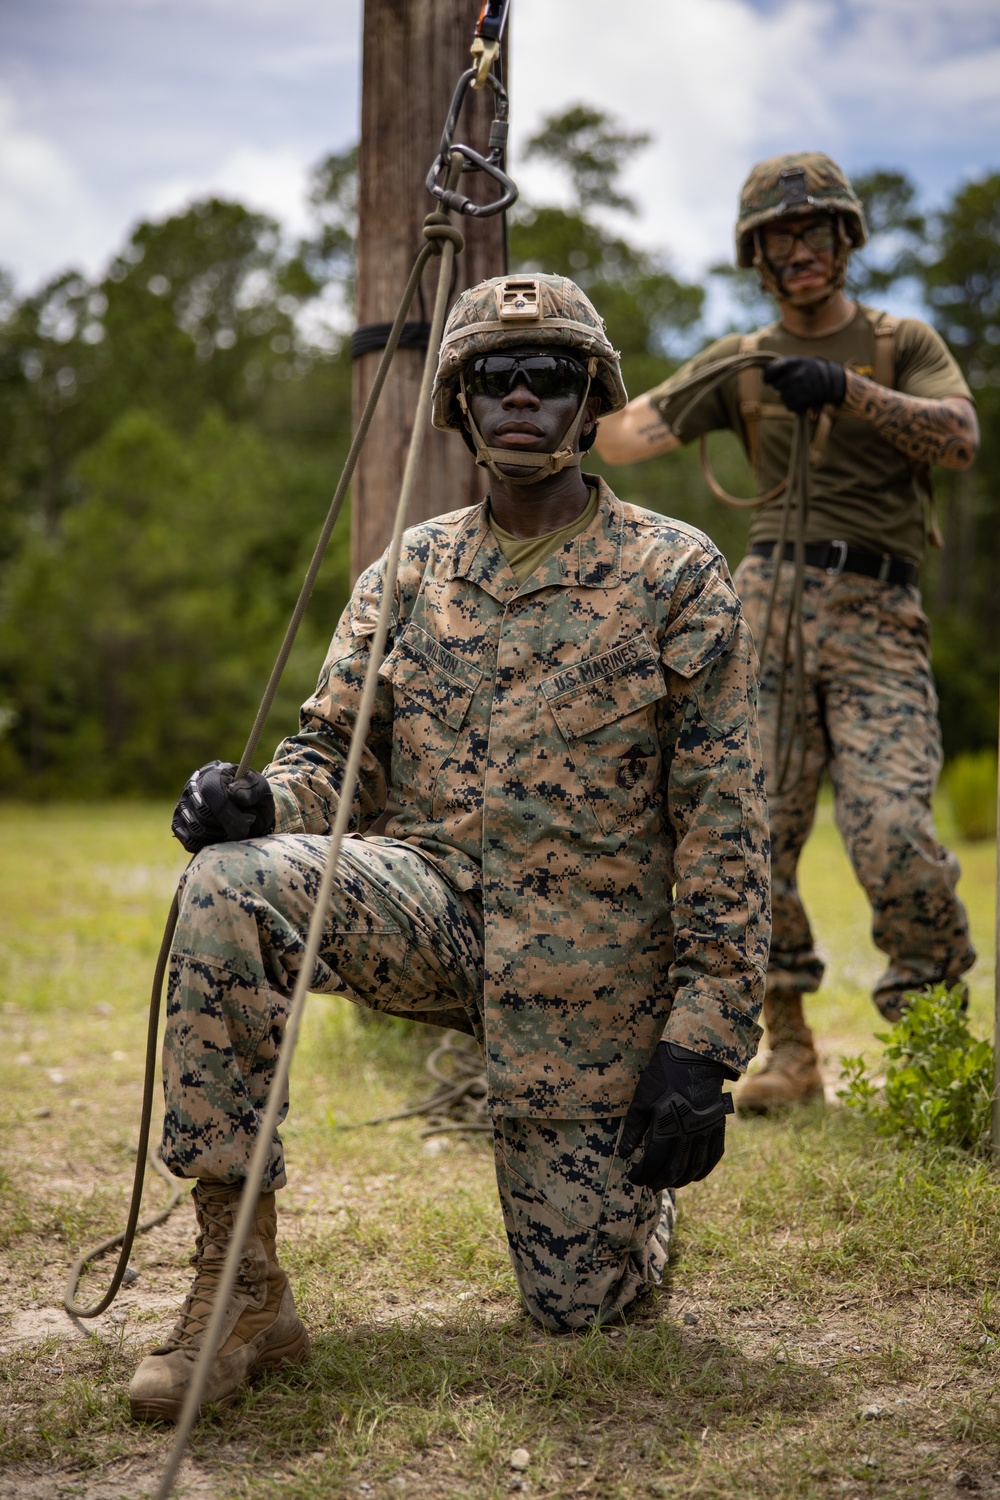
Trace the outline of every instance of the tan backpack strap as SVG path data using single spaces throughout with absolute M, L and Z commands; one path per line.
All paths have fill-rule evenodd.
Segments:
M 887 313 L 881 313 L 873 328 L 874 340 L 874 349 L 872 369 L 872 379 L 877 383 L 890 388 L 894 387 L 895 377 L 895 337 L 899 321 Z
M 874 347 L 871 379 L 888 388 L 895 388 L 895 341 L 899 320 L 882 311 L 873 325 Z M 923 501 L 925 537 L 930 546 L 939 550 L 943 545 L 943 539 L 937 518 L 935 496 L 930 466 L 926 464 L 911 463 L 912 472 Z
M 739 409 L 744 425 L 748 458 L 754 473 L 758 475 L 758 426 L 761 414 L 762 375 L 760 367 L 749 367 L 740 371 L 737 378 L 738 384 Z M 741 336 L 738 350 L 739 354 L 756 353 L 764 329 Z
M 874 347 L 871 378 L 876 382 L 890 388 L 894 385 L 895 367 L 895 336 L 899 321 L 885 312 L 873 315 L 872 328 L 874 339 Z M 821 411 L 809 450 L 809 460 L 814 465 L 818 464 L 828 442 L 833 423 L 841 414 L 840 410 L 827 404 Z

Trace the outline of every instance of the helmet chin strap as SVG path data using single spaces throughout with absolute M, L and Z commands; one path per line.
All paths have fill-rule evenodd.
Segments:
M 587 365 L 587 384 L 580 401 L 579 408 L 564 436 L 563 445 L 554 453 L 528 453 L 523 450 L 488 446 L 473 417 L 465 388 L 464 373 L 460 374 L 457 398 L 475 448 L 477 464 L 486 468 L 497 478 L 507 484 L 521 486 L 533 484 L 558 473 L 568 467 L 580 465 L 582 457 L 578 444 L 586 414 L 586 406 L 597 364 L 596 358 L 589 358 Z
M 781 273 L 775 269 L 764 253 L 760 230 L 754 230 L 754 249 L 753 266 L 757 270 L 763 289 L 776 299 L 796 308 L 818 307 L 827 302 L 843 288 L 846 278 L 848 256 L 852 247 L 844 222 L 843 215 L 837 214 L 837 246 L 835 254 L 832 277 L 821 287 L 790 294 L 783 289 Z

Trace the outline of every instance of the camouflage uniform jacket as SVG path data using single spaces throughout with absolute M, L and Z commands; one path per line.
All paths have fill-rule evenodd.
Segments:
M 416 526 L 405 533 L 396 592 L 397 606 L 362 765 L 353 826 L 364 830 L 392 797 L 401 805 L 386 832 L 415 846 L 460 890 L 482 893 L 485 927 L 483 1016 L 491 1109 L 499 1114 L 561 1118 L 613 1116 L 627 1109 L 639 1073 L 661 1037 L 715 1057 L 738 1073 L 755 1052 L 769 931 L 768 840 L 756 720 L 754 649 L 723 559 L 707 537 L 687 526 L 620 502 L 602 482 L 595 522 L 550 558 L 519 588 L 488 525 L 486 505 L 463 509 Z M 335 635 L 315 695 L 302 707 L 300 734 L 281 743 L 267 774 L 275 790 L 279 833 L 329 831 L 376 620 L 383 570 L 382 560 L 361 575 Z

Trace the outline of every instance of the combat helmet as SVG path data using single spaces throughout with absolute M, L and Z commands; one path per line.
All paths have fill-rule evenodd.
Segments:
M 782 295 L 780 283 L 763 255 L 760 233 L 761 228 L 786 216 L 797 216 L 813 211 L 835 215 L 839 228 L 834 281 L 836 288 L 843 284 L 849 251 L 864 245 L 868 237 L 863 207 L 844 172 L 831 158 L 820 152 L 797 152 L 783 154 L 758 163 L 751 169 L 741 191 L 736 231 L 736 260 L 741 268 L 757 268 L 766 289 L 776 295 Z
M 620 410 L 628 400 L 621 376 L 619 355 L 608 340 L 602 319 L 581 289 L 569 278 L 545 272 L 491 278 L 461 293 L 450 312 L 444 331 L 432 395 L 432 419 L 435 427 L 468 435 L 479 463 L 512 484 L 529 484 L 580 461 L 578 442 L 589 394 L 599 396 L 599 416 Z M 473 357 L 519 347 L 571 351 L 587 368 L 590 383 L 581 398 L 579 411 L 556 454 L 542 454 L 487 447 L 473 420 L 464 389 L 463 370 Z
M 754 234 L 758 229 L 787 215 L 799 215 L 810 210 L 842 215 L 845 229 L 852 248 L 859 248 L 867 242 L 867 229 L 862 206 L 845 174 L 831 158 L 820 152 L 799 152 L 781 155 L 756 164 L 748 175 L 741 191 L 736 233 L 737 264 L 744 268 L 754 265 Z

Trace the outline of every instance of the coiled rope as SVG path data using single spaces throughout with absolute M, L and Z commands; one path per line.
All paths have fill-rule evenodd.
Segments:
M 773 650 L 772 629 L 790 529 L 793 570 L 789 602 L 779 647 L 777 705 L 771 763 L 773 768 L 772 796 L 792 791 L 801 778 L 805 763 L 807 716 L 803 607 L 805 568 L 805 542 L 809 497 L 809 414 L 804 412 L 795 416 L 787 476 L 767 493 L 743 499 L 727 494 L 715 481 L 709 470 L 702 438 L 701 467 L 715 496 L 734 509 L 756 509 L 783 496 L 778 537 L 772 552 L 774 566 L 762 630 L 757 645 L 761 680 Z M 778 355 L 755 351 L 725 357 L 711 362 L 671 388 L 671 396 L 691 392 L 690 398 L 672 421 L 679 430 L 685 417 L 711 392 L 744 369 L 768 366 Z M 788 689 L 789 668 L 791 673 L 791 693 Z

